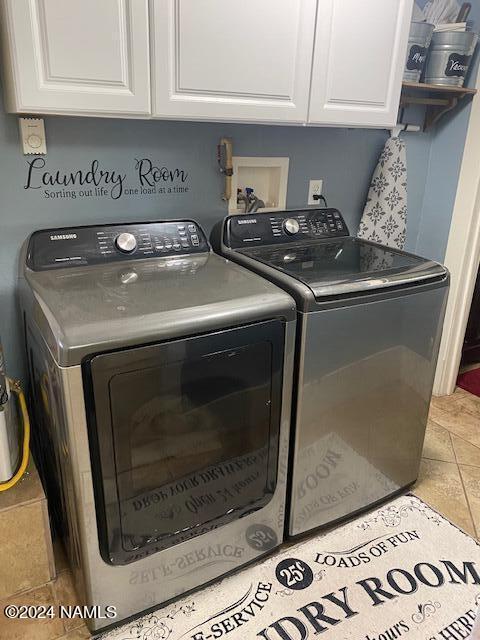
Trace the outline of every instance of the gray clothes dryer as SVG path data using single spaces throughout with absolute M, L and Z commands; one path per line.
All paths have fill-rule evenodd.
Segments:
M 449 282 L 448 273 L 440 264 L 350 236 L 341 213 L 334 209 L 308 209 L 227 217 L 214 242 L 222 254 L 279 285 L 295 299 L 298 311 L 294 395 L 294 419 L 291 461 L 291 481 L 288 532 L 290 537 L 340 520 L 385 499 L 413 483 L 417 479 Z
M 284 291 L 250 271 L 211 252 L 201 226 L 190 220 L 151 223 L 110 225 L 47 230 L 34 233 L 25 244 L 21 255 L 19 283 L 31 384 L 36 458 L 47 489 L 50 511 L 63 535 L 82 604 L 102 606 L 96 619 L 89 621 L 94 631 L 165 602 L 262 556 L 283 541 L 295 326 L 295 301 Z M 116 617 L 104 617 L 106 604 L 116 607 Z

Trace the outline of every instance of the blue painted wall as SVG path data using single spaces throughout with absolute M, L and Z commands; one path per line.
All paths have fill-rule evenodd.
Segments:
M 443 120 L 439 122 L 431 141 L 428 157 L 428 168 L 424 190 L 424 197 L 415 247 L 414 251 L 421 255 L 425 255 L 439 261 L 444 259 L 446 250 L 462 157 L 470 112 L 470 104 L 464 106 L 451 117 L 448 113 Z
M 98 159 L 101 167 L 127 174 L 127 186 L 136 186 L 134 167 L 136 158 L 148 157 L 161 166 L 183 169 L 188 172 L 188 193 L 165 195 L 124 196 L 116 200 L 109 198 L 44 198 L 44 189 L 24 189 L 27 176 L 27 159 L 21 152 L 16 117 L 0 112 L 0 329 L 10 375 L 21 375 L 23 367 L 19 320 L 14 292 L 19 248 L 29 233 L 39 228 L 119 221 L 143 220 L 185 216 L 197 218 L 209 232 L 213 224 L 228 212 L 220 197 L 223 189 L 223 179 L 217 168 L 216 146 L 222 134 L 233 137 L 235 155 L 270 156 L 288 156 L 290 160 L 287 207 L 305 206 L 310 178 L 324 178 L 324 193 L 331 205 L 338 206 L 344 213 L 350 228 L 355 231 L 362 211 L 372 171 L 387 134 L 383 131 L 267 126 L 213 124 L 65 117 L 45 117 L 48 151 L 45 169 L 66 171 L 87 170 L 93 159 Z

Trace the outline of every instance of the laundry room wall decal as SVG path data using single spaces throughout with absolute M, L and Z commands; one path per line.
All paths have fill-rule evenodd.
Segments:
M 177 195 L 187 193 L 190 189 L 188 183 L 189 173 L 183 168 L 166 166 L 147 157 L 134 159 L 131 166 L 131 174 L 119 170 L 115 168 L 103 167 L 98 159 L 93 159 L 88 165 L 75 169 L 49 168 L 46 159 L 42 157 L 37 157 L 26 161 L 27 170 L 23 188 L 27 190 L 37 190 L 42 197 L 47 199 L 106 198 L 117 200 L 125 196 L 164 195 Z

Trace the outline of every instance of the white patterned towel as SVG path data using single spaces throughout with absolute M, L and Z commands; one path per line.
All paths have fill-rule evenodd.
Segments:
M 390 137 L 387 141 L 381 154 L 372 177 L 367 200 L 356 237 L 374 241 L 395 248 L 403 249 L 405 245 L 407 210 L 407 174 L 405 142 L 398 137 Z

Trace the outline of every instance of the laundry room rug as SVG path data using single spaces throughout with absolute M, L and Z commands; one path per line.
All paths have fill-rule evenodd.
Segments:
M 318 636 L 330 640 L 395 640 L 399 638 L 430 640 L 459 640 L 463 638 L 480 638 L 472 629 L 480 602 L 480 545 L 415 496 L 406 495 L 324 535 L 316 535 L 282 551 L 213 585 L 102 636 L 102 640 L 212 640 L 216 639 L 237 640 L 307 640 Z

